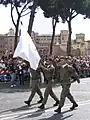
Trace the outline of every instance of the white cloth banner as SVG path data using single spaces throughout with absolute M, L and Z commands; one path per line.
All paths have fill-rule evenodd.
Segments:
M 24 59 L 30 63 L 31 69 L 32 67 L 35 71 L 37 69 L 40 59 L 40 57 L 36 48 L 31 38 L 28 33 L 28 32 L 25 31 L 23 25 L 21 28 L 21 34 L 20 39 L 15 51 L 13 56 L 14 58 L 19 57 L 23 58 Z

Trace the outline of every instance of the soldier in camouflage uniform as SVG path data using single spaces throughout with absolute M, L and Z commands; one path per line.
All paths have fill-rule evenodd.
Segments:
M 57 106 L 59 104 L 59 100 L 58 99 L 54 93 L 52 89 L 52 78 L 54 70 L 54 67 L 52 65 L 50 60 L 48 61 L 47 62 L 47 66 L 42 66 L 43 71 L 44 70 L 46 77 L 48 81 L 48 83 L 44 93 L 44 98 L 41 105 L 39 107 L 40 109 L 44 109 L 45 107 L 45 105 L 47 101 L 49 95 L 57 102 L 52 106 Z
M 40 68 L 38 66 L 37 70 L 30 69 L 32 76 L 32 87 L 31 94 L 28 100 L 23 102 L 27 103 L 26 104 L 30 105 L 30 103 L 35 95 L 36 92 L 40 97 L 40 101 L 39 99 L 38 103 L 41 103 L 43 99 L 42 93 L 39 87 L 39 82 L 38 84 L 40 77 Z
M 78 107 L 78 105 L 75 101 L 73 97 L 70 92 L 70 87 L 72 82 L 77 81 L 79 84 L 80 82 L 78 75 L 73 67 L 67 64 L 64 63 L 67 63 L 67 59 L 61 59 L 60 65 L 61 64 L 59 67 L 60 71 L 60 78 L 62 89 L 60 98 L 59 107 L 54 111 L 60 113 L 61 113 L 61 109 L 64 105 L 64 104 L 66 97 L 73 103 L 73 106 L 69 109 L 71 110 L 76 109 L 74 108 Z

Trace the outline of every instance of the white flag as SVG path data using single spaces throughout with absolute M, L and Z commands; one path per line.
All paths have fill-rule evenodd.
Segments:
M 21 34 L 19 42 L 13 56 L 15 58 L 16 57 L 20 57 L 24 59 L 30 63 L 31 69 L 32 67 L 35 71 L 37 69 L 40 59 L 40 57 L 36 48 L 31 38 L 28 33 L 28 32 L 25 31 L 23 27 L 21 29 Z

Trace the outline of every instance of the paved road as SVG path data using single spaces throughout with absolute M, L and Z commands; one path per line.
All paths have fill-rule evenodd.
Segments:
M 0 91 L 0 120 L 90 120 L 90 78 L 83 78 L 85 79 L 81 79 L 81 84 L 77 84 L 77 83 L 72 84 L 71 91 L 77 102 L 78 102 L 79 106 L 76 110 L 72 111 L 69 111 L 69 109 L 71 105 L 70 101 L 67 99 L 65 103 L 65 105 L 62 110 L 62 112 L 63 113 L 59 114 L 54 113 L 54 110 L 58 107 L 52 107 L 54 102 L 54 101 L 50 96 L 46 105 L 46 109 L 42 111 L 38 109 L 39 104 L 36 104 L 37 100 L 39 99 L 37 94 L 35 96 L 31 104 L 31 107 L 26 106 L 23 101 L 28 99 L 28 97 L 30 93 L 28 89 L 20 91 L 11 89 L 4 89 Z M 56 86 L 52 88 L 58 97 L 60 97 L 61 86 Z M 42 92 L 44 92 L 45 88 L 41 88 Z

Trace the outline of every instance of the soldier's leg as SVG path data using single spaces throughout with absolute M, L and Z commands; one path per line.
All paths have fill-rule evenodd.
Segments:
M 73 97 L 70 92 L 70 89 L 67 95 L 67 98 L 73 103 L 72 108 L 71 106 L 70 110 L 74 110 L 77 106 L 78 108 L 78 105 L 75 101 Z
M 65 100 L 66 97 L 68 93 L 69 87 L 70 86 L 64 85 L 63 85 L 61 94 L 60 99 L 59 106 L 62 107 L 63 107 Z
M 28 100 L 29 102 L 30 100 L 30 103 L 35 95 L 37 89 L 35 80 L 33 83 L 32 81 L 32 88 L 30 96 Z
M 61 93 L 60 98 L 59 107 L 54 111 L 60 113 L 61 113 L 61 109 L 63 106 L 65 101 L 66 95 L 67 97 L 68 91 L 70 86 L 68 85 L 64 85 L 63 84 Z
M 44 94 L 44 98 L 42 102 L 42 104 L 44 104 L 45 106 L 46 103 L 51 90 L 51 86 L 47 86 L 47 88 L 45 90 Z
M 57 97 L 51 88 L 50 95 L 55 101 L 59 101 Z
M 57 106 L 59 104 L 59 100 L 51 88 L 50 95 L 56 102 L 53 106 Z
M 75 103 L 75 101 L 73 97 L 70 92 L 70 89 L 67 95 L 67 98 L 73 103 Z
M 43 109 L 44 109 L 46 103 L 49 95 L 52 88 L 51 85 L 48 84 L 46 88 L 44 93 L 44 97 L 42 103 L 38 108 Z
M 42 93 L 38 85 L 37 86 L 37 91 L 36 89 L 37 94 L 41 97 L 39 98 L 42 98 Z
M 35 95 L 37 89 L 36 88 L 36 81 L 33 80 L 32 83 L 32 88 L 31 93 L 27 101 L 23 101 L 27 104 L 30 105 L 30 103 Z
M 36 103 L 41 103 L 43 99 L 43 96 L 38 84 L 37 85 L 37 90 L 36 91 L 40 98 L 40 100 Z

